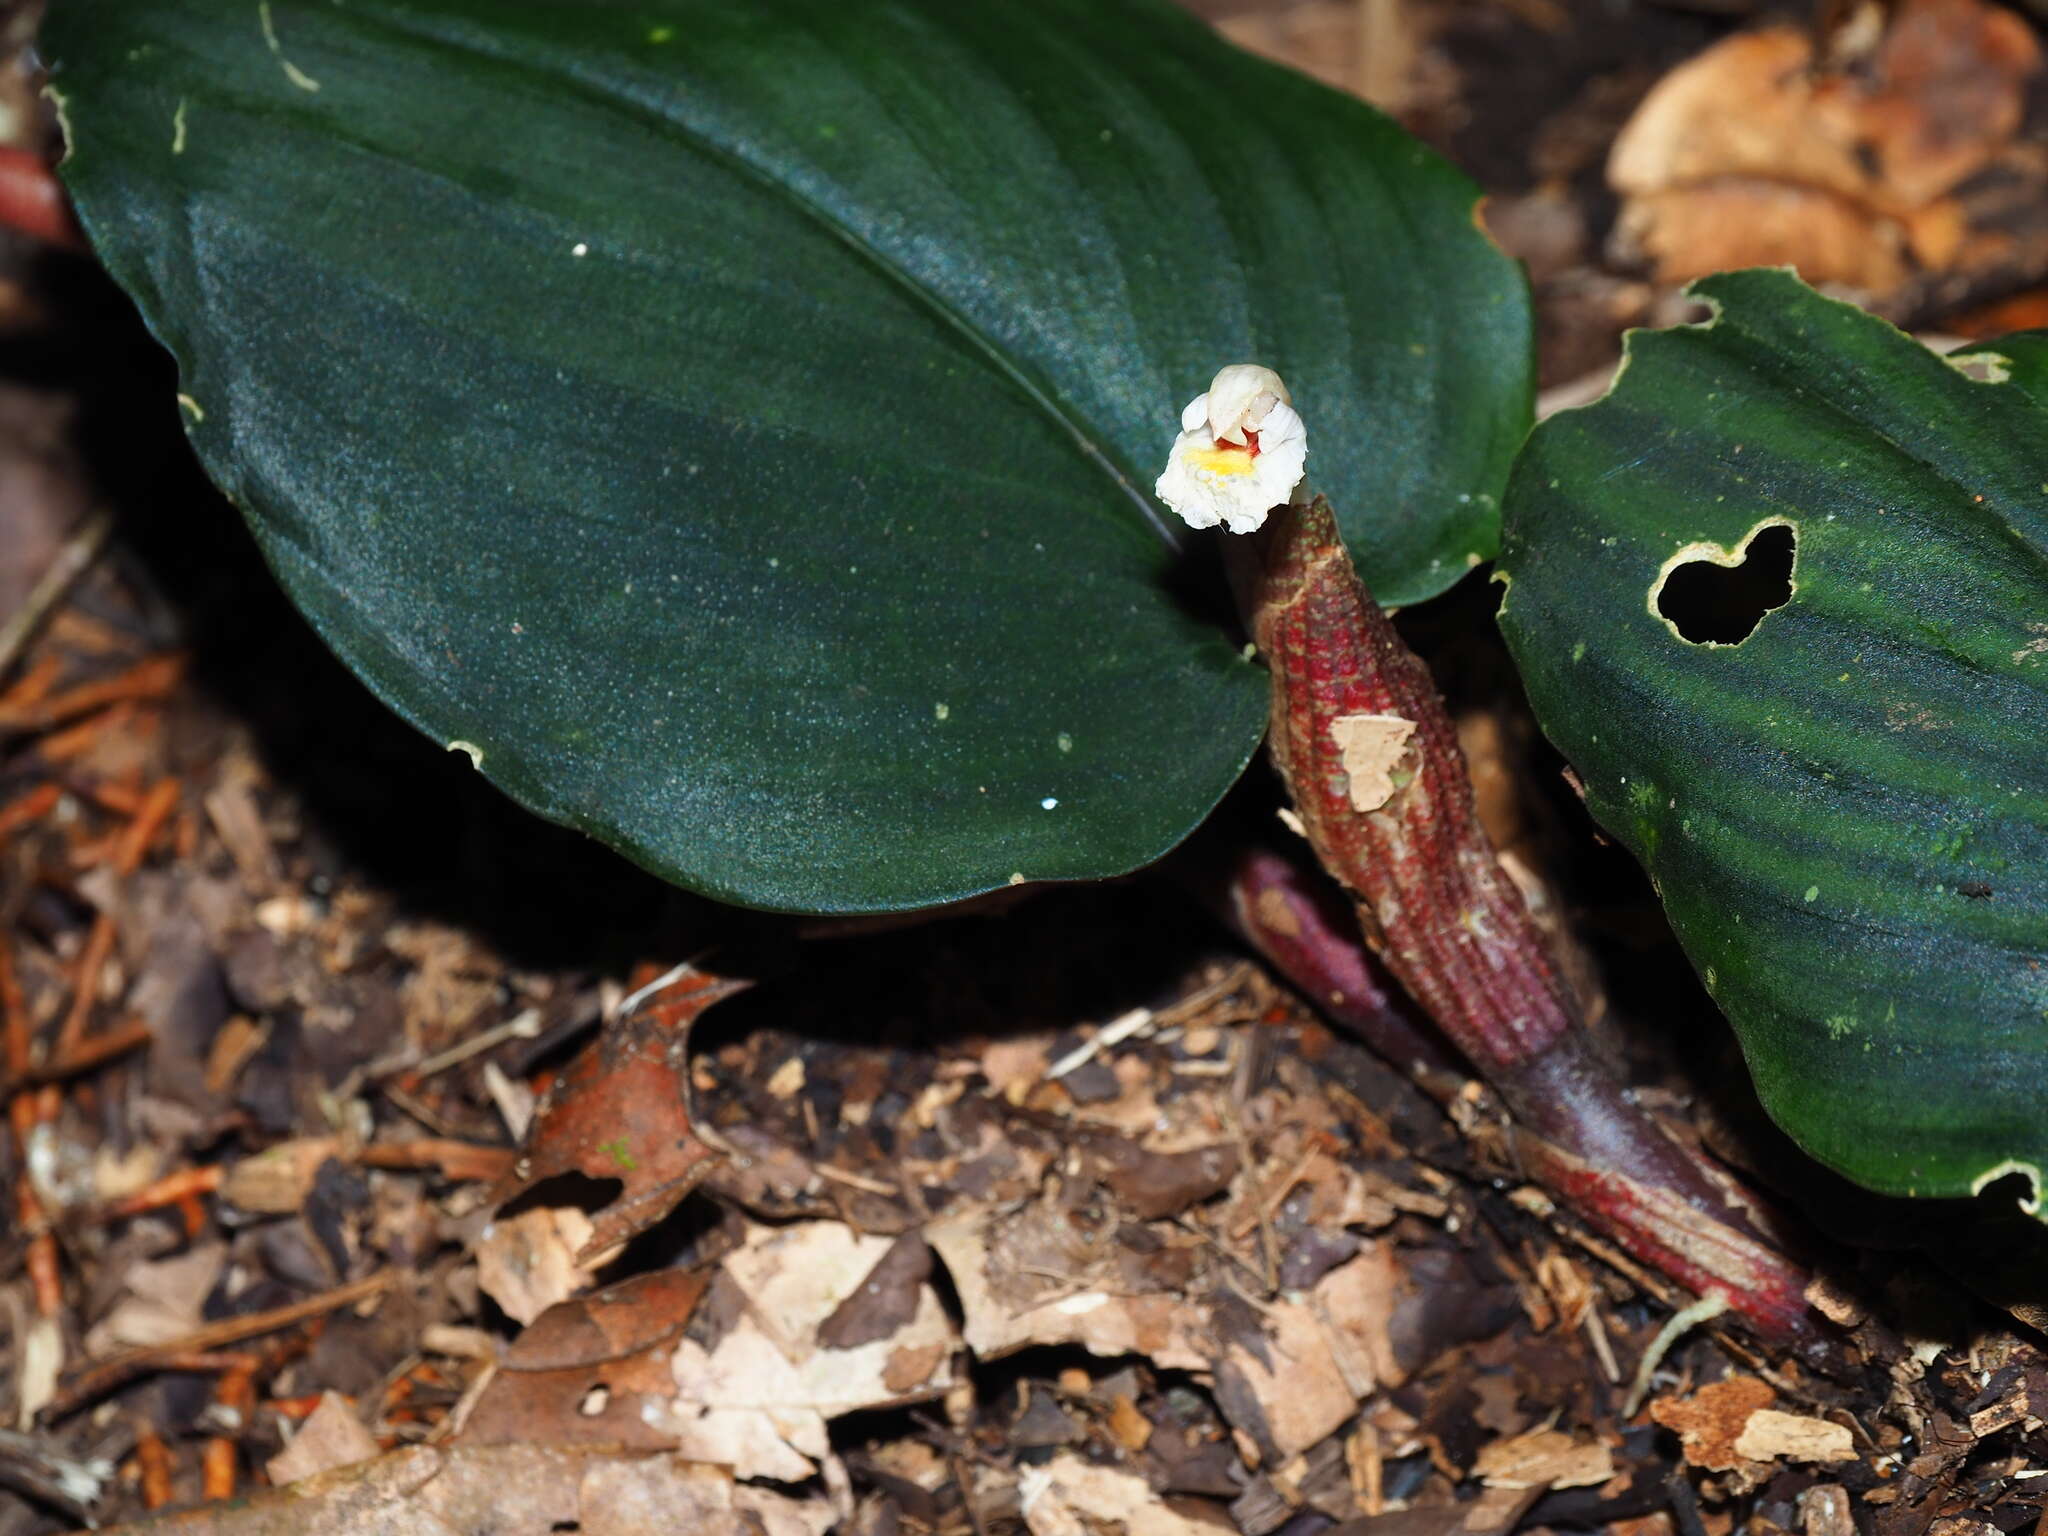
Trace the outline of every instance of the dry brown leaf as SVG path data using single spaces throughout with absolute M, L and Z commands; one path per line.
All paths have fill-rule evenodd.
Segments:
M 1067 1286 L 1025 1273 L 990 1254 L 994 1223 L 987 1211 L 971 1211 L 928 1226 L 925 1239 L 946 1265 L 963 1308 L 965 1341 L 984 1360 L 1034 1345 L 1075 1344 L 1101 1356 L 1140 1354 L 1162 1369 L 1208 1370 L 1216 1350 L 1207 1307 L 1176 1294 L 1116 1295 L 1088 1284 Z M 1017 1222 L 1004 1223 L 1003 1237 L 1013 1235 Z
M 583 1259 L 614 1247 L 663 1219 L 703 1179 L 716 1155 L 692 1130 L 688 1107 L 687 1048 L 690 1025 L 705 1009 L 743 989 L 748 984 L 688 970 L 626 1017 L 611 1021 L 559 1076 L 535 1111 L 525 1152 L 512 1178 L 494 1192 L 494 1202 L 503 1206 L 547 1180 L 569 1172 L 620 1183 L 620 1195 L 595 1213 Z
M 1971 258 L 1968 222 L 1950 194 L 2000 159 L 2022 122 L 2027 84 L 2040 68 L 2040 50 L 2021 19 L 1982 0 L 1903 0 L 1870 57 L 1854 69 L 1815 68 L 1811 28 L 1777 24 L 1727 38 L 1670 72 L 1647 96 L 1612 146 L 1607 178 L 1626 201 L 1617 227 L 1655 263 L 1660 280 L 1680 281 L 1725 268 L 1790 262 L 1810 282 L 1841 282 L 1882 295 L 1902 284 L 1915 265 L 1935 271 Z
M 1326 1274 L 1310 1292 L 1310 1304 L 1326 1327 L 1334 1354 L 1346 1361 L 1347 1374 L 1367 1392 L 1374 1383 L 1382 1387 L 1399 1386 L 1409 1374 L 1398 1358 L 1389 1329 L 1403 1290 L 1403 1273 L 1390 1242 L 1369 1241 L 1358 1255 Z
M 1261 1313 L 1265 1325 L 1259 1338 L 1233 1338 L 1216 1364 L 1218 1401 L 1235 1426 L 1251 1435 L 1264 1455 L 1282 1462 L 1320 1442 L 1350 1417 L 1377 1386 L 1398 1384 L 1405 1375 L 1395 1359 L 1388 1326 L 1397 1298 L 1399 1274 L 1390 1245 L 1374 1243 L 1323 1277 L 1302 1301 L 1267 1304 Z
M 334 1391 L 323 1392 L 313 1412 L 305 1420 L 282 1451 L 267 1462 L 265 1470 L 272 1484 L 279 1487 L 376 1457 L 380 1451 L 377 1443 L 346 1400 Z
M 481 1391 L 461 1430 L 461 1439 L 480 1444 L 535 1440 L 556 1444 L 610 1444 L 629 1449 L 674 1449 L 674 1438 L 648 1423 L 648 1410 L 664 1413 L 675 1392 L 671 1362 L 676 1336 L 687 1326 L 707 1285 L 703 1274 L 670 1269 L 638 1276 L 590 1296 L 562 1302 L 542 1314 L 505 1352 L 503 1366 Z

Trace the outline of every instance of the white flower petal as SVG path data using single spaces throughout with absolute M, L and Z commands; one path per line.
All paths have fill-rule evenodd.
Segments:
M 1234 364 L 1219 371 L 1207 392 L 1207 421 L 1212 434 L 1218 441 L 1245 445 L 1245 429 L 1258 430 L 1274 405 L 1290 403 L 1292 397 L 1277 372 L 1258 364 Z M 1184 415 L 1183 426 L 1189 428 Z

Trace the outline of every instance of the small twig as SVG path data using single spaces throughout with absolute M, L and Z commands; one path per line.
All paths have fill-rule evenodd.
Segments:
M 381 1294 L 400 1280 L 398 1271 L 386 1270 L 281 1307 L 222 1320 L 163 1343 L 141 1347 L 81 1367 L 42 1413 L 43 1422 L 55 1422 L 135 1377 L 161 1369 L 198 1369 L 186 1361 L 271 1333 L 278 1332 Z
M 8 838 L 22 828 L 44 818 L 54 810 L 62 798 L 63 788 L 55 783 L 44 783 L 26 792 L 0 809 L 0 839 Z
M 113 525 L 112 513 L 106 506 L 96 506 L 86 513 L 20 606 L 0 626 L 0 677 L 4 677 L 15 665 L 44 621 L 54 612 L 75 582 L 89 569 L 102 551 Z
M 1123 1042 L 1152 1024 L 1155 1016 L 1149 1008 L 1140 1007 L 1129 1011 L 1104 1026 L 1094 1035 L 1064 1055 L 1047 1070 L 1046 1079 L 1050 1081 L 1062 1078 L 1095 1058 L 1098 1054 Z
M 128 1052 L 146 1047 L 152 1043 L 153 1035 L 146 1023 L 134 1021 L 85 1039 L 67 1054 L 29 1065 L 19 1076 L 11 1075 L 0 1081 L 0 1100 L 26 1088 L 61 1082 L 87 1073 Z
M 36 1436 L 0 1428 L 0 1481 L 33 1499 L 56 1508 L 70 1518 L 91 1524 L 91 1507 L 98 1502 L 117 1470 L 112 1462 L 98 1459 L 80 1460 L 64 1454 Z
M 1600 1363 L 1606 1380 L 1611 1384 L 1618 1384 L 1622 1378 L 1604 1320 L 1601 1315 L 1597 1301 L 1590 1301 L 1586 1308 L 1582 1320 L 1582 1326 Z
M 118 675 L 30 702 L 0 706 L 0 731 L 34 732 L 52 729 L 115 704 L 163 698 L 182 679 L 187 659 L 181 654 L 173 653 L 148 658 Z
M 56 1053 L 62 1058 L 80 1049 L 98 997 L 100 974 L 113 951 L 118 936 L 113 915 L 103 910 L 96 916 L 77 964 L 71 1006 L 57 1034 Z M 176 777 L 165 777 L 152 786 L 135 815 L 117 838 L 112 857 L 112 873 L 123 880 L 138 871 L 151 845 L 179 803 L 180 785 Z
M 821 1163 L 813 1162 L 812 1169 L 820 1177 L 864 1192 L 887 1198 L 901 1198 L 902 1192 L 898 1186 L 879 1180 L 856 1174 Z
M 433 1076 L 477 1055 L 488 1051 L 510 1039 L 530 1039 L 540 1034 L 541 1016 L 538 1009 L 529 1008 L 508 1020 L 422 1061 L 411 1072 L 421 1079 Z
M 515 1148 L 468 1142 L 450 1137 L 368 1145 L 359 1149 L 353 1159 L 363 1166 L 402 1169 L 435 1169 L 452 1182 L 490 1182 L 504 1176 L 518 1159 Z
M 218 1191 L 226 1172 L 219 1163 L 177 1170 L 128 1195 L 115 1200 L 103 1210 L 102 1219 L 112 1221 L 127 1219 Z

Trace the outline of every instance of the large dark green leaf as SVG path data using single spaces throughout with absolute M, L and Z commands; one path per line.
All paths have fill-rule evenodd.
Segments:
M 1503 623 L 1545 727 L 1580 771 L 1592 811 L 1645 861 L 1693 963 L 1738 1030 L 1765 1104 L 1819 1158 L 1878 1190 L 1928 1195 L 1967 1192 L 2008 1167 L 2048 1161 L 2048 422 L 2041 337 L 2017 337 L 1947 362 L 1875 318 L 1816 295 L 1782 272 L 1712 277 L 1695 290 L 1719 309 L 1711 324 L 1632 337 L 1624 373 L 1608 399 L 1544 424 L 1517 467 L 1508 499 Z M 1656 585 L 1674 560 L 1698 580 L 1774 522 L 1793 529 L 1792 594 L 1738 643 L 1690 644 Z
M 64 171 L 97 249 L 181 363 L 194 443 L 324 637 L 399 711 L 441 740 L 474 745 L 484 773 L 540 813 L 587 828 L 667 877 L 739 901 L 799 909 L 885 909 L 960 897 L 1014 879 L 1101 877 L 1154 858 L 1202 817 L 1256 748 L 1264 684 L 1198 602 L 1208 562 L 1180 554 L 1149 491 L 1184 404 L 1222 363 L 1253 357 L 1283 370 L 1312 426 L 1310 476 L 1343 506 L 1372 581 L 1395 602 L 1435 593 L 1493 547 L 1496 498 L 1528 411 L 1529 316 L 1520 276 L 1473 228 L 1471 186 L 1369 109 L 1233 51 L 1160 0 L 63 0 L 44 38 L 73 149 Z

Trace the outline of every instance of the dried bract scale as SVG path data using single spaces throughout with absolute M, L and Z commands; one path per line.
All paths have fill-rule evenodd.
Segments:
M 1218 372 L 1208 391 L 1192 400 L 1182 413 L 1180 433 L 1154 491 L 1191 528 L 1204 529 L 1222 524 L 1232 533 L 1252 533 L 1262 526 L 1270 509 L 1287 503 L 1303 478 L 1307 450 L 1305 426 L 1293 408 L 1287 387 L 1275 371 L 1256 364 L 1232 364 Z

